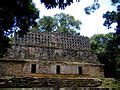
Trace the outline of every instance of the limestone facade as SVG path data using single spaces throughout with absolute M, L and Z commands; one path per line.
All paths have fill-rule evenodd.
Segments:
M 71 35 L 55 32 L 36 32 L 32 33 L 29 33 L 25 35 L 22 37 L 20 37 L 16 34 L 12 43 L 11 42 L 12 48 L 10 48 L 6 54 L 4 59 L 1 59 L 0 64 L 1 62 L 1 74 L 4 75 L 26 75 L 26 76 L 30 74 L 69 74 L 78 75 L 86 77 L 103 77 L 103 71 L 102 66 L 99 62 L 96 55 L 92 52 L 91 51 L 89 40 L 89 38 L 87 37 L 82 36 L 78 35 Z

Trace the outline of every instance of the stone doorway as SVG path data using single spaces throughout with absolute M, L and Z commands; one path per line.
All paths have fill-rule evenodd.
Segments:
M 78 74 L 81 75 L 82 73 L 82 67 L 80 66 L 78 66 Z
M 57 65 L 56 68 L 56 74 L 60 74 L 60 65 Z
M 36 73 L 36 64 L 32 64 L 31 67 L 31 73 Z

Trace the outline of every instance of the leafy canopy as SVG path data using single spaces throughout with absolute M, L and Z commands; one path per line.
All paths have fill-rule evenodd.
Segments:
M 44 4 L 47 9 L 56 8 L 57 6 L 61 9 L 65 9 L 67 7 L 65 6 L 70 6 L 73 2 L 73 0 L 40 0 L 41 3 L 45 3 Z M 76 0 L 76 2 L 80 2 L 80 0 Z
M 22 35 L 29 31 L 30 26 L 35 26 L 36 24 L 36 20 L 39 16 L 39 12 L 35 7 L 35 6 L 32 2 L 32 0 L 11 0 L 10 3 L 11 4 L 7 4 L 8 1 L 6 0 L 2 0 L 0 3 L 0 57 L 3 57 L 4 54 L 10 46 L 9 43 L 10 39 L 9 39 L 8 35 L 12 34 L 17 30 L 15 29 L 19 29 L 20 36 L 21 35 Z
M 54 31 L 66 33 L 72 34 L 76 34 L 76 31 L 79 30 L 80 30 L 80 28 L 81 22 L 79 20 L 75 20 L 73 16 L 71 16 L 68 14 L 61 13 L 59 14 L 54 15 L 54 17 L 48 16 L 44 16 L 44 17 L 40 19 L 39 23 L 39 27 L 40 31 L 54 32 Z
M 115 37 L 115 35 L 114 37 L 115 33 L 109 33 L 107 34 L 98 34 L 94 35 L 90 38 L 91 46 L 92 51 L 97 54 L 98 58 L 103 65 L 104 63 L 104 72 L 106 77 L 118 77 L 116 74 L 118 69 L 120 69 L 120 67 L 117 67 L 117 62 L 120 61 L 120 53 L 119 55 L 120 51 L 119 44 L 120 37 Z
M 106 53 L 106 48 L 109 41 L 113 38 L 113 34 L 111 33 L 107 34 L 97 34 L 93 35 L 90 39 L 91 47 L 92 51 L 97 54 L 101 54 Z

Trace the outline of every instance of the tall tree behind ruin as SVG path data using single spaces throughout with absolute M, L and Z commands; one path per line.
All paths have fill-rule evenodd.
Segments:
M 39 18 L 39 13 L 37 9 L 36 10 L 34 3 L 33 5 L 32 0 L 14 0 L 10 1 L 9 5 L 8 3 L 5 3 L 9 1 L 5 0 L 2 0 L 0 4 L 0 14 L 1 12 L 0 19 L 0 54 L 1 52 L 0 57 L 2 57 L 3 56 L 9 46 L 9 40 L 8 36 L 9 34 L 13 34 L 15 31 L 15 27 L 20 29 L 19 30 L 20 35 L 22 35 L 26 33 L 27 32 L 28 32 L 30 26 L 32 26 L 36 25 L 36 19 Z M 73 2 L 73 0 L 40 0 L 41 3 L 45 3 L 44 4 L 47 9 L 54 8 L 58 7 L 57 6 L 61 9 L 65 9 L 67 5 L 68 6 L 71 5 Z M 95 10 L 97 9 L 93 7 L 88 11 Z M 99 4 L 94 4 L 91 6 L 95 6 Z M 80 2 L 80 0 L 76 0 L 76 2 Z M 93 0 L 96 2 L 99 0 Z M 85 11 L 89 9 L 90 8 L 86 9 L 85 10 Z M 111 1 L 115 1 L 117 0 L 113 0 Z
M 41 31 L 54 32 L 54 31 L 66 33 L 71 34 L 76 34 L 78 29 L 79 31 L 80 29 L 80 25 L 82 24 L 81 21 L 77 20 L 75 20 L 73 16 L 71 16 L 68 14 L 61 13 L 59 14 L 54 15 L 54 17 L 49 16 L 45 16 L 42 18 L 40 20 L 38 24 L 40 32 Z
M 117 73 L 120 68 L 120 67 L 117 66 L 117 61 L 120 60 L 119 55 L 117 53 L 119 52 L 119 48 L 117 47 L 116 46 L 118 41 L 115 40 L 117 40 L 115 36 L 114 38 L 114 34 L 116 33 L 110 33 L 106 34 L 98 34 L 94 35 L 90 38 L 91 46 L 92 51 L 98 56 L 98 58 L 103 65 L 104 63 L 104 71 L 105 77 L 113 77 L 118 78 L 118 77 Z

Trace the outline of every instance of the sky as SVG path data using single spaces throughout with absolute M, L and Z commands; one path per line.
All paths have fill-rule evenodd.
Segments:
M 94 0 L 80 0 L 80 2 L 75 2 L 69 6 L 68 6 L 63 10 L 57 8 L 59 7 L 57 7 L 53 9 L 46 9 L 43 3 L 42 5 L 40 2 L 40 0 L 33 0 L 34 4 L 35 2 L 36 8 L 38 8 L 40 11 L 40 18 L 42 18 L 44 16 L 55 16 L 53 15 L 61 13 L 70 14 L 72 17 L 73 15 L 76 20 L 80 20 L 82 23 L 80 31 L 77 32 L 80 32 L 81 35 L 89 37 L 93 36 L 95 34 L 105 34 L 111 32 L 115 32 L 114 27 L 115 29 L 116 24 L 113 24 L 112 28 L 111 29 L 107 29 L 107 27 L 103 26 L 104 20 L 102 16 L 108 11 L 110 11 L 115 10 L 115 6 L 112 6 L 110 1 L 112 0 L 101 0 L 97 1 L 100 3 L 100 8 L 90 15 L 86 15 L 84 11 L 84 8 L 93 4 L 94 2 Z M 72 0 L 75 1 L 77 0 Z

